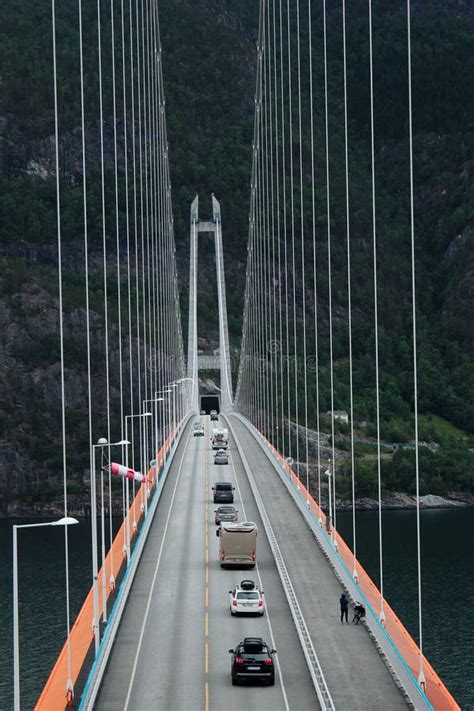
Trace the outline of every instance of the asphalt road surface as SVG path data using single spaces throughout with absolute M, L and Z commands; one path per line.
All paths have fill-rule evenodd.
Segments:
M 231 439 L 229 465 L 214 465 L 209 439 L 210 427 L 209 418 L 202 417 L 205 427 L 205 437 L 193 437 L 190 424 L 182 438 L 163 492 L 106 670 L 96 708 L 105 711 L 128 709 L 135 711 L 172 711 L 258 709 L 262 710 L 297 709 L 302 711 L 318 708 L 317 699 L 274 563 L 240 458 Z M 254 520 L 259 528 L 257 547 L 258 565 L 254 571 L 221 570 L 218 560 L 218 540 L 215 535 L 214 510 L 211 487 L 216 480 L 234 481 L 239 520 Z M 276 682 L 274 687 L 259 685 L 231 686 L 229 650 L 246 636 L 261 636 L 276 650 Z M 254 578 L 265 592 L 266 612 L 263 617 L 230 617 L 228 591 L 244 577 Z

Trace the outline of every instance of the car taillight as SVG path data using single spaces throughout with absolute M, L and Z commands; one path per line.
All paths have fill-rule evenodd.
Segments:
M 241 658 L 236 657 L 234 661 L 235 661 L 236 664 L 243 664 L 244 662 L 245 661 Z
M 254 549 L 252 552 L 252 560 L 255 561 L 256 559 L 256 552 Z
M 233 607 L 234 606 L 237 606 L 238 602 L 237 604 L 237 600 L 234 599 L 232 602 Z
M 232 520 L 237 520 L 237 514 L 233 514 L 232 516 Z
M 259 600 L 258 602 L 258 606 L 261 607 L 263 607 L 263 600 Z
M 272 665 L 273 662 L 272 659 L 265 659 L 264 662 L 267 665 Z

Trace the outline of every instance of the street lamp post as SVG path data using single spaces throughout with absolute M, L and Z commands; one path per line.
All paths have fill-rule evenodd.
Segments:
M 14 711 L 20 711 L 20 672 L 19 649 L 19 617 L 18 594 L 18 556 L 17 533 L 18 529 L 46 527 L 53 526 L 64 526 L 73 525 L 79 523 L 77 519 L 70 517 L 63 517 L 57 521 L 29 524 L 13 525 L 13 632 L 14 642 L 13 646 L 14 668 Z
M 170 384 L 173 389 L 173 439 L 174 441 L 176 430 L 176 388 L 178 388 L 178 382 L 174 382 Z
M 179 384 L 175 383 L 173 385 L 173 420 L 174 438 L 176 435 L 177 422 L 176 409 L 176 396 L 178 385 Z
M 155 452 L 154 456 L 155 466 L 155 483 L 158 479 L 158 402 L 164 401 L 164 397 L 157 397 L 158 393 L 155 391 L 155 398 L 151 399 L 144 400 L 142 404 L 143 408 L 148 403 L 154 403 L 154 420 L 155 418 L 154 426 Z
M 155 394 L 155 398 L 159 395 L 170 394 L 172 391 L 168 385 L 166 388 L 160 391 L 156 391 Z M 168 435 L 169 437 L 171 427 L 170 426 L 170 408 L 168 405 Z M 163 427 L 165 426 L 164 419 L 164 412 L 163 415 Z M 165 456 L 168 457 L 168 449 Z
M 193 383 L 193 387 L 195 383 L 195 379 L 191 377 L 183 377 L 176 382 L 181 383 L 182 383 L 186 381 L 189 381 Z M 187 405 L 190 410 L 191 408 L 191 402 L 192 398 L 189 397 L 189 394 L 187 397 Z
M 326 530 L 330 535 L 331 539 L 336 546 L 334 535 L 332 522 L 333 518 L 332 513 L 332 483 L 331 479 L 333 475 L 328 464 L 328 468 L 325 473 L 328 478 L 329 505 L 329 510 L 328 515 L 326 519 Z
M 131 539 L 130 532 L 130 520 L 129 511 L 130 507 L 129 494 L 129 480 L 127 476 L 125 483 L 126 491 L 127 511 L 126 540 L 127 566 L 130 560 L 130 543 Z M 146 412 L 139 414 L 130 414 L 125 416 L 125 438 L 128 442 L 128 419 L 149 417 L 153 416 L 151 412 Z M 126 448 L 126 460 L 125 465 L 128 469 L 128 445 Z M 136 527 L 136 522 L 134 518 L 134 530 Z M 134 515 L 135 513 L 135 506 L 134 508 Z
M 95 651 L 97 652 L 100 640 L 98 602 L 99 597 L 98 588 L 98 566 L 97 543 L 97 514 L 96 491 L 96 470 L 95 449 L 101 449 L 101 541 L 102 579 L 103 619 L 104 625 L 107 621 L 107 601 L 106 582 L 105 559 L 105 515 L 104 498 L 103 457 L 104 447 L 121 446 L 129 444 L 127 439 L 109 444 L 107 438 L 99 438 L 96 444 L 92 445 L 93 454 L 92 459 L 91 486 L 91 512 L 92 546 L 93 588 L 94 616 L 93 624 L 95 643 Z

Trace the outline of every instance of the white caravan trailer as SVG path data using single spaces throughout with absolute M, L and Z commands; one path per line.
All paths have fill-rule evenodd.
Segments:
M 227 429 L 220 429 L 214 428 L 212 431 L 212 439 L 211 437 L 212 445 L 212 449 L 228 449 L 228 433 Z
M 256 560 L 256 552 L 257 536 L 258 530 L 256 524 L 252 522 L 242 522 L 238 523 L 222 522 L 216 534 L 219 538 L 219 558 L 221 567 L 231 566 L 255 568 Z

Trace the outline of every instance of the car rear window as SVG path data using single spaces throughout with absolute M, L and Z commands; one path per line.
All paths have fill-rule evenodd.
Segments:
M 235 510 L 234 507 L 220 507 L 218 510 L 219 513 L 234 513 Z
M 228 491 L 232 490 L 232 485 L 229 483 L 221 484 L 223 483 L 217 483 L 215 487 L 217 489 L 215 490 L 224 491 Z
M 252 600 L 259 599 L 259 597 L 258 592 L 255 591 L 251 592 L 240 592 L 237 594 L 237 598 L 240 599 L 247 599 Z
M 241 655 L 243 659 L 251 659 L 257 661 L 262 661 L 268 658 L 268 655 L 265 653 L 257 653 L 245 652 L 241 654 Z

